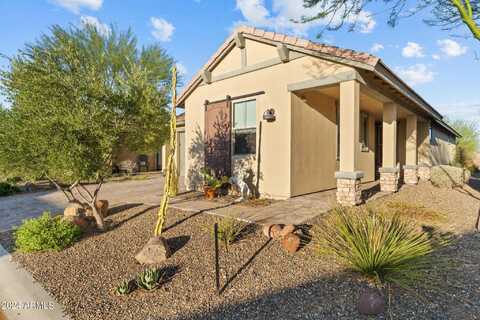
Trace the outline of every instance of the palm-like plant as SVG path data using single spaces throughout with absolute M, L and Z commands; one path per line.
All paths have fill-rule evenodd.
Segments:
M 351 209 L 339 208 L 324 220 L 315 236 L 319 252 L 333 255 L 346 267 L 360 273 L 379 286 L 388 283 L 398 285 L 405 288 L 428 279 L 428 271 L 433 268 L 435 261 L 432 255 L 438 245 L 426 234 L 420 231 L 412 224 L 403 219 L 398 215 L 390 216 L 368 209 L 359 211 Z

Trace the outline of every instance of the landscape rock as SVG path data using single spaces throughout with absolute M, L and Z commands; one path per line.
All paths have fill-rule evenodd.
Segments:
M 287 235 L 281 240 L 282 247 L 288 251 L 289 253 L 293 253 L 297 252 L 300 246 L 301 242 L 301 240 L 299 236 L 295 234 L 291 233 Z
M 282 227 L 283 226 L 276 224 L 272 226 L 271 225 L 270 232 L 270 237 L 276 239 L 280 239 L 281 237 L 280 232 L 281 234 L 282 228 Z
M 171 255 L 171 251 L 165 239 L 161 237 L 154 237 L 150 238 L 146 245 L 139 251 L 135 258 L 140 264 L 148 265 L 152 265 L 159 264 L 165 261 Z
M 271 231 L 272 225 L 268 224 L 270 225 L 265 225 L 262 227 L 262 231 L 264 235 L 268 238 L 271 238 L 271 233 L 270 235 Z
M 90 222 L 86 217 L 82 216 L 64 216 L 63 220 L 74 224 L 81 228 L 83 230 L 85 230 L 89 228 L 90 224 Z
M 280 232 L 280 235 L 282 238 L 288 235 L 289 234 L 293 233 L 296 229 L 295 225 L 289 224 L 291 225 L 288 225 L 284 226 Z
M 108 200 L 97 200 L 95 205 L 100 215 L 105 218 L 106 217 L 108 216 L 108 212 L 109 204 Z M 86 213 L 87 216 L 93 216 L 93 212 L 92 212 L 91 208 L 87 208 Z
M 85 211 L 81 204 L 77 203 L 69 203 L 67 207 L 64 210 L 64 216 L 67 217 L 71 217 L 83 215 L 85 212 Z

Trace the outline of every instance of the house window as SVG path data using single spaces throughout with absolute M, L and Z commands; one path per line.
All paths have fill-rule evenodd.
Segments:
M 233 118 L 234 154 L 239 155 L 256 154 L 256 100 L 248 100 L 250 101 L 245 101 L 234 103 L 233 108 L 234 113 Z
M 364 151 L 368 151 L 369 135 L 369 124 L 368 126 L 369 119 L 368 114 L 362 112 L 360 115 L 360 136 L 361 150 Z

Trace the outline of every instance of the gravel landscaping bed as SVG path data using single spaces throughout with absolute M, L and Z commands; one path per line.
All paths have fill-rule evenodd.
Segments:
M 174 250 L 173 256 L 162 266 L 169 280 L 153 292 L 135 291 L 127 296 L 118 297 L 113 294 L 114 287 L 123 279 L 133 278 L 135 274 L 144 269 L 132 258 L 150 237 L 154 225 L 156 209 L 140 205 L 117 213 L 111 217 L 111 230 L 102 234 L 88 234 L 81 241 L 61 252 L 29 254 L 13 253 L 14 260 L 25 267 L 59 302 L 73 319 L 308 319 L 369 319 L 359 315 L 355 308 L 358 294 L 366 285 L 361 279 L 341 269 L 332 262 L 317 256 L 311 242 L 294 255 L 286 253 L 277 242 L 266 240 L 259 227 L 249 226 L 242 239 L 230 247 L 228 254 L 223 249 L 221 259 L 223 285 L 229 279 L 233 279 L 219 297 L 215 290 L 213 243 L 210 231 L 216 218 L 205 214 L 190 214 L 169 210 L 165 235 Z M 404 187 L 398 194 L 373 201 L 368 205 L 381 206 L 393 199 L 415 203 L 444 212 L 447 218 L 434 225 L 441 230 L 455 232 L 456 239 L 451 246 L 442 251 L 452 262 L 451 269 L 443 272 L 443 282 L 434 288 L 420 290 L 418 295 L 395 289 L 389 313 L 377 318 L 412 319 L 480 319 L 480 237 L 472 232 L 480 202 L 463 192 L 439 189 L 426 184 L 415 187 Z M 4 246 L 9 243 L 9 234 L 2 234 L 0 240 Z

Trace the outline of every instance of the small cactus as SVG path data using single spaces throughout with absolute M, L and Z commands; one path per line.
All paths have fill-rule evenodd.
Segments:
M 130 293 L 134 290 L 135 286 L 133 282 L 130 280 L 123 280 L 117 287 L 115 292 L 116 292 L 117 295 L 126 295 Z
M 144 289 L 149 291 L 154 289 L 158 287 L 160 281 L 161 273 L 159 269 L 153 268 L 148 268 L 138 274 L 137 277 L 136 282 L 138 286 Z

